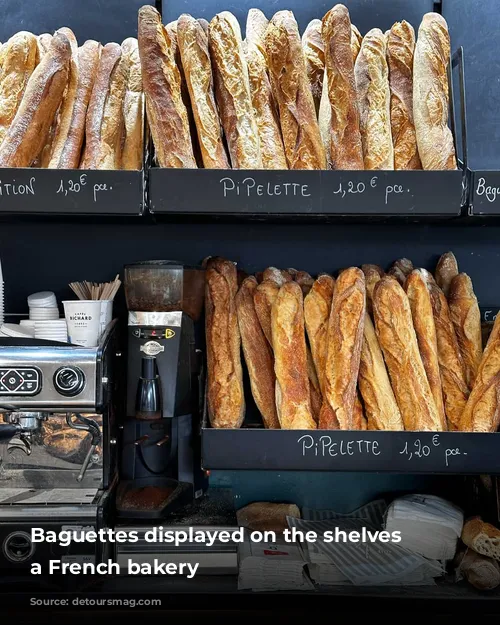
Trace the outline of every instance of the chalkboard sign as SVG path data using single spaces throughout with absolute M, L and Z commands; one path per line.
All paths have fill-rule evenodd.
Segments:
M 474 215 L 500 215 L 500 171 L 474 171 L 472 177 L 471 201 L 472 211 Z

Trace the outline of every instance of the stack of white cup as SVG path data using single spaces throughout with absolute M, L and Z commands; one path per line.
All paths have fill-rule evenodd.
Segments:
M 28 297 L 29 315 L 30 320 L 37 322 L 39 321 L 58 320 L 60 316 L 56 298 L 53 292 L 46 291 L 33 294 Z

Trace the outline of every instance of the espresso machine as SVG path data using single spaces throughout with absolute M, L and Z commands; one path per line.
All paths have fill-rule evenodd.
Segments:
M 31 563 L 55 559 L 70 562 L 99 562 L 107 557 L 105 543 L 72 543 L 67 547 L 42 542 L 34 544 L 31 539 L 31 528 L 37 527 L 58 532 L 64 529 L 81 529 L 96 530 L 105 527 L 111 510 L 112 492 L 117 480 L 117 422 L 115 416 L 114 393 L 117 380 L 115 361 L 117 355 L 116 322 L 112 322 L 103 335 L 98 346 L 93 348 L 35 339 L 0 338 L 0 577 L 28 571 Z

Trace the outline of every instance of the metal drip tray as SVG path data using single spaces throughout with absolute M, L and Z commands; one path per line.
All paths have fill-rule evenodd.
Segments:
M 0 505 L 18 506 L 68 505 L 92 505 L 98 492 L 98 488 L 88 489 L 80 489 L 56 488 L 43 490 L 24 488 L 7 488 L 5 489 L 0 489 Z

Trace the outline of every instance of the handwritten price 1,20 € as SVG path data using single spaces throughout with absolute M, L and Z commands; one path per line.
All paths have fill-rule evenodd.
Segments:
M 57 194 L 63 194 L 64 196 L 68 196 L 68 194 L 77 194 L 84 190 L 87 185 L 87 174 L 82 174 L 75 180 L 69 179 L 67 180 L 61 179 Z M 94 202 L 97 202 L 98 194 L 102 192 L 107 192 L 112 190 L 112 186 L 109 186 L 105 183 L 97 183 L 93 185 L 93 198 Z
M 339 195 L 342 199 L 347 195 L 353 195 L 362 194 L 371 188 L 373 189 L 377 188 L 378 182 L 378 176 L 373 176 L 368 184 L 361 182 L 348 181 L 345 185 L 343 182 L 339 182 L 339 186 L 336 191 L 332 191 L 334 195 Z M 400 195 L 406 192 L 409 193 L 410 189 L 404 189 L 403 185 L 399 185 L 386 185 L 385 190 L 385 204 L 387 205 L 391 195 Z
M 439 433 L 432 436 L 431 444 L 425 444 L 419 439 L 415 439 L 412 443 L 406 442 L 403 448 L 399 453 L 407 458 L 407 460 L 419 460 L 437 454 L 443 454 L 444 458 L 445 466 L 448 467 L 450 458 L 458 456 L 466 456 L 467 452 L 462 451 L 459 447 L 448 447 L 441 445 Z

